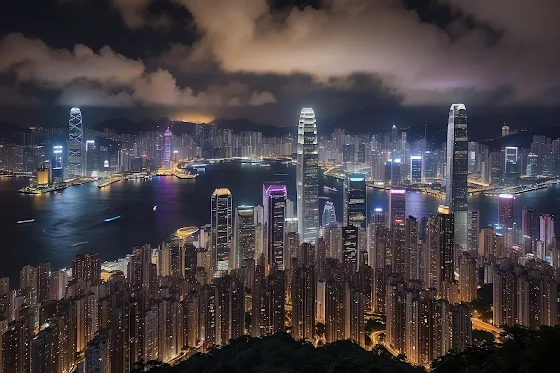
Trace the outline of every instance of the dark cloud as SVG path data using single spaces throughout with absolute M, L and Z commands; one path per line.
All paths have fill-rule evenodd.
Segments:
M 83 105 L 118 108 L 142 108 L 184 112 L 201 112 L 227 116 L 247 116 L 259 119 L 296 117 L 298 108 L 305 105 L 319 106 L 324 114 L 339 115 L 345 111 L 380 105 L 399 105 L 411 108 L 434 106 L 447 108 L 451 102 L 465 102 L 468 106 L 554 106 L 560 101 L 560 23 L 556 19 L 560 11 L 560 2 L 551 0 L 316 0 L 48 0 L 69 11 L 78 11 L 83 3 L 109 14 L 113 25 L 106 28 L 126 33 L 103 32 L 102 40 L 96 40 L 85 28 L 76 33 L 85 39 L 63 37 L 71 42 L 56 44 L 38 34 L 35 38 L 12 32 L 0 39 L 0 75 L 14 76 L 16 84 L 31 85 L 49 91 L 60 105 Z

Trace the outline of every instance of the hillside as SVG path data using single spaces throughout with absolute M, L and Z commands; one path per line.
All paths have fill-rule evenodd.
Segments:
M 294 341 L 288 334 L 278 333 L 272 336 L 261 338 L 242 337 L 231 341 L 229 345 L 205 354 L 197 354 L 186 361 L 172 368 L 153 368 L 150 373 L 170 372 L 177 373 L 386 373 L 421 373 L 424 369 L 416 368 L 387 356 L 380 356 L 375 352 L 367 351 L 349 341 L 342 341 L 321 347 L 315 348 L 309 343 Z

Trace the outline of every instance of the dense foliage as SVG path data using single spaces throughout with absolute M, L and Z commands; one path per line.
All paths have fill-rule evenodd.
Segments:
M 460 353 L 450 353 L 432 362 L 432 372 L 439 373 L 515 373 L 548 372 L 560 371 L 560 355 L 557 350 L 560 345 L 560 326 L 554 327 L 543 327 L 537 331 L 524 329 L 520 327 L 508 328 L 502 338 L 503 344 L 487 343 L 477 347 L 472 347 Z
M 384 354 L 379 355 L 378 352 L 367 351 L 349 341 L 342 341 L 316 348 L 312 344 L 301 341 L 295 341 L 288 335 L 284 333 L 278 333 L 272 336 L 261 338 L 242 337 L 231 341 L 229 345 L 222 348 L 211 351 L 207 354 L 197 354 L 186 361 L 172 368 L 166 367 L 159 367 L 152 369 L 150 373 L 170 372 L 175 373 L 386 373 L 404 373 L 425 372 L 423 370 L 398 361 Z

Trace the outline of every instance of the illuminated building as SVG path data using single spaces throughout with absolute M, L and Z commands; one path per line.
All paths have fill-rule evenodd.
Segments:
M 553 215 L 545 214 L 541 214 L 540 219 L 540 241 L 544 242 L 547 249 L 549 248 L 552 243 L 555 234 L 554 217 Z
M 295 260 L 295 265 L 292 271 L 292 287 L 291 291 L 292 307 L 292 326 L 291 335 L 295 340 L 299 340 L 303 339 L 312 341 L 315 335 L 316 289 L 315 269 L 313 265 L 308 264 L 303 260 Z
M 358 289 L 349 286 L 349 283 L 346 283 L 347 287 L 345 290 L 345 295 L 348 313 L 348 321 L 346 322 L 349 328 L 345 328 L 346 339 L 349 339 L 353 341 L 357 344 L 363 347 L 365 346 L 365 333 L 364 304 L 364 294 Z
M 389 218 L 387 222 L 389 229 L 395 220 L 399 219 L 404 221 L 405 217 L 406 195 L 406 189 L 398 189 L 392 188 L 390 192 L 389 213 Z
M 346 270 L 349 271 L 348 273 L 356 272 L 358 268 L 359 240 L 359 227 L 352 226 L 342 227 L 342 261 Z
M 270 265 L 275 264 L 278 266 L 279 270 L 283 270 L 287 264 L 284 257 L 285 227 L 285 222 L 287 190 L 285 185 L 271 185 L 267 187 L 263 184 L 263 196 L 264 212 L 266 228 L 266 233 L 267 251 L 266 256 Z M 301 233 L 300 238 L 301 241 Z
M 325 329 L 326 327 L 325 338 L 327 343 L 332 343 L 344 339 L 344 296 L 342 283 L 333 278 L 326 281 L 325 299 Z
M 423 158 L 423 182 L 426 183 L 432 182 L 436 178 L 438 173 L 437 170 L 437 154 L 433 152 L 425 151 Z
M 536 210 L 530 207 L 524 206 L 522 210 L 522 222 L 521 220 L 522 228 L 522 245 L 525 253 L 529 253 L 533 252 L 533 242 L 539 238 L 539 229 Z
M 468 247 L 467 245 L 469 251 L 476 251 L 478 248 L 478 238 L 480 230 L 480 214 L 479 210 L 469 210 L 468 213 Z
M 518 165 L 518 147 L 505 147 L 504 154 L 504 171 L 503 184 L 506 186 L 513 186 L 518 185 L 519 172 Z
M 58 364 L 58 350 L 59 346 L 58 341 L 58 331 L 55 323 L 43 329 L 31 340 L 30 347 L 30 372 L 53 373 L 59 373 Z M 100 372 L 105 373 L 105 371 L 101 371 Z
M 412 215 L 405 219 L 405 241 L 404 245 L 405 261 L 405 268 L 404 275 L 406 280 L 417 280 L 421 278 L 420 274 L 421 268 L 420 264 L 421 260 L 418 244 L 418 222 Z
M 459 304 L 455 304 L 451 306 L 451 348 L 455 351 L 462 351 L 472 344 L 472 326 L 470 306 L 466 303 Z
M 108 331 L 101 331 L 90 341 L 85 351 L 85 373 L 111 373 L 110 348 L 111 350 L 110 341 L 110 336 Z
M 536 177 L 538 174 L 538 170 L 539 158 L 537 154 L 530 152 L 527 157 L 526 172 L 526 176 L 529 177 Z
M 296 174 L 297 198 L 298 230 L 301 242 L 305 242 L 314 243 L 318 235 L 319 221 L 318 186 L 318 150 L 317 127 L 316 119 L 313 109 L 309 108 L 304 108 L 301 112 L 298 127 L 297 165 Z
M 468 145 L 467 122 L 467 112 L 464 104 L 453 104 L 450 109 L 449 114 L 447 141 L 446 192 L 446 205 L 450 207 L 454 215 L 455 225 L 455 231 L 454 238 L 455 244 L 465 249 L 467 248 L 468 227 L 467 218 L 467 186 L 468 164 Z
M 493 307 L 493 324 L 500 327 L 505 325 L 512 326 L 516 323 L 515 316 L 515 280 L 514 273 L 508 270 L 504 270 L 496 266 L 493 272 L 493 299 L 492 303 Z
M 213 193 L 211 199 L 211 236 L 212 242 L 211 246 L 212 254 L 212 265 L 214 272 L 214 276 L 217 277 L 230 269 L 230 256 L 232 241 L 232 195 L 228 188 L 217 188 Z
M 40 168 L 36 171 L 37 177 L 37 185 L 42 186 L 48 185 L 49 183 L 49 170 L 43 167 L 41 168 Z
M 422 183 L 423 167 L 423 160 L 422 156 L 411 156 L 410 159 L 410 180 L 411 184 L 417 184 Z
M 72 108 L 70 112 L 69 127 L 68 154 L 68 174 L 69 178 L 74 178 L 83 176 L 83 153 L 82 155 L 83 141 L 82 116 L 80 108 Z
M 501 129 L 501 133 L 502 137 L 508 136 L 510 133 L 510 127 L 505 124 L 504 124 Z
M 392 250 L 391 255 L 392 271 L 402 276 L 407 279 L 406 269 L 407 265 L 406 263 L 405 230 L 405 219 L 396 218 L 393 222 L 392 229 L 392 241 L 391 248 Z
M 367 194 L 365 180 L 365 176 L 361 174 L 353 174 L 345 178 L 344 189 L 344 215 L 343 217 L 345 226 L 352 226 L 366 228 L 367 220 Z
M 448 207 L 444 206 L 440 206 L 438 209 L 437 220 L 437 239 L 438 245 L 437 266 L 438 270 L 437 283 L 437 288 L 438 294 L 442 295 L 444 292 L 447 285 L 454 283 L 454 256 L 455 252 L 454 247 L 454 215 Z
M 336 215 L 335 208 L 333 202 L 329 201 L 326 201 L 324 207 L 322 217 L 322 222 L 321 226 L 324 227 L 330 226 L 332 224 L 336 224 Z
M 513 229 L 513 202 L 515 198 L 512 194 L 500 194 L 498 202 L 498 224 L 502 230 L 504 235 L 505 236 L 508 229 Z
M 405 342 L 405 313 L 406 309 L 405 296 L 405 285 L 402 276 L 393 273 L 388 279 L 388 281 L 385 308 L 386 314 L 386 340 L 393 348 L 400 352 L 404 352 Z
M 401 184 L 402 174 L 402 162 L 400 158 L 394 159 L 389 159 L 385 166 L 385 181 L 391 182 L 389 184 L 395 186 Z
M 91 253 L 83 255 L 77 255 L 72 264 L 72 279 L 82 279 L 86 281 L 91 281 L 92 283 L 96 283 L 100 280 L 101 276 L 101 266 L 99 257 L 98 253 Z
M 235 223 L 234 236 L 236 259 L 235 268 L 240 267 L 244 259 L 255 258 L 255 221 L 254 206 L 237 206 L 235 214 Z
M 164 133 L 163 136 L 163 167 L 167 170 L 171 170 L 171 141 L 172 133 L 169 127 L 168 127 Z
M 474 258 L 467 252 L 463 252 L 459 257 L 459 301 L 467 303 L 477 299 L 477 286 L 478 274 L 476 262 Z
M 53 145 L 53 152 L 51 164 L 51 172 L 52 174 L 51 179 L 53 183 L 58 183 L 63 182 L 64 178 L 64 174 L 63 147 L 62 145 Z

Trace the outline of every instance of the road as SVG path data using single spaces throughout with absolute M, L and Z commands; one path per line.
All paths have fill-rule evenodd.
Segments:
M 473 331 L 474 330 L 480 330 L 484 331 L 489 332 L 495 335 L 496 339 L 500 336 L 500 333 L 504 332 L 504 330 L 484 321 L 480 319 L 476 318 L 472 317 L 474 318 L 471 318 Z

